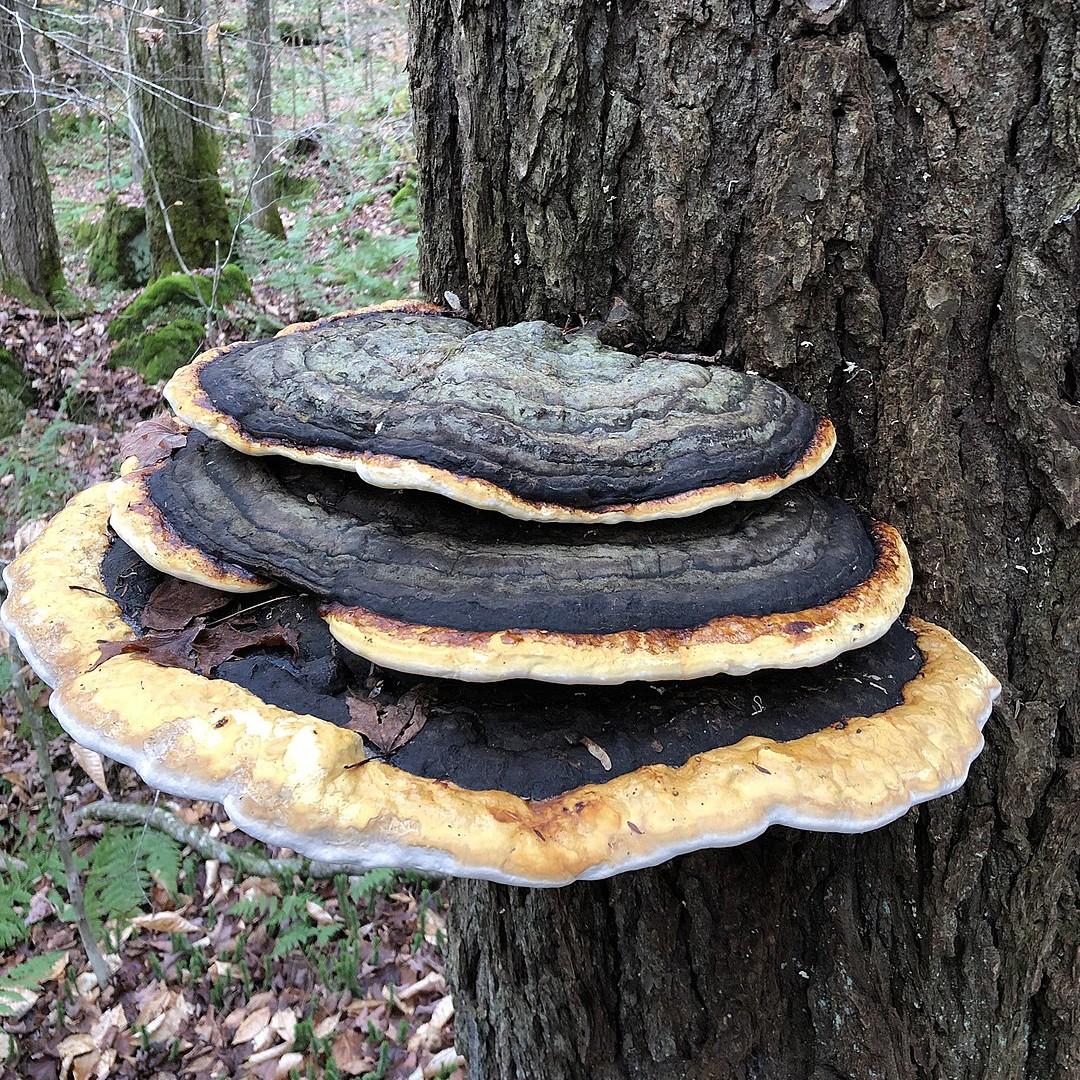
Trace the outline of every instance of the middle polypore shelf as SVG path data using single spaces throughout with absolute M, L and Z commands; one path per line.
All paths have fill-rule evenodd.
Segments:
M 844 503 L 795 488 L 765 503 L 730 505 L 688 519 L 596 529 L 517 522 L 432 495 L 391 493 L 368 487 L 343 474 L 278 458 L 252 458 L 195 433 L 170 458 L 117 480 L 113 488 L 112 527 L 148 561 L 168 573 L 225 588 L 282 582 L 321 598 L 334 634 L 346 647 L 398 670 L 479 682 L 524 677 L 554 682 L 599 683 L 683 678 L 815 665 L 879 638 L 898 617 L 911 583 L 911 571 L 904 545 L 890 525 L 871 524 Z

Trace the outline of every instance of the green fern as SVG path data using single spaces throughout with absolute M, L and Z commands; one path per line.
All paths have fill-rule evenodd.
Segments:
M 179 844 L 169 836 L 155 830 L 109 826 L 91 851 L 84 892 L 88 914 L 94 924 L 135 914 L 144 906 L 153 877 L 175 895 L 179 871 L 181 850 Z
M 8 879 L 0 879 L 0 952 L 5 952 L 28 936 L 28 930 L 24 921 L 24 914 L 30 903 L 32 894 L 23 882 L 23 874 L 17 874 Z
M 25 864 L 24 870 L 10 866 L 0 872 L 0 952 L 5 952 L 30 937 L 30 929 L 25 922 L 31 900 L 42 879 L 48 877 L 57 880 L 63 878 L 63 870 L 57 853 L 51 843 L 47 813 L 43 812 L 38 822 L 33 820 L 24 812 L 10 822 L 9 835 L 18 841 L 10 847 Z
M 61 950 L 33 957 L 9 968 L 0 975 L 0 1017 L 14 1016 L 25 1009 L 29 996 L 35 993 L 40 984 L 50 977 L 54 966 L 59 958 L 64 954 Z

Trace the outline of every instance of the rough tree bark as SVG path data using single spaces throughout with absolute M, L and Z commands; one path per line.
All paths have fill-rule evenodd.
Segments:
M 1007 687 L 968 785 L 956 796 L 919 807 L 891 826 L 861 837 L 815 836 L 777 828 L 742 848 L 687 856 L 652 870 L 549 892 L 464 883 L 451 892 L 451 950 L 459 1038 L 472 1078 L 733 1078 L 1053 1078 L 1080 1067 L 1080 908 L 1076 856 L 1080 833 L 1080 543 L 1080 330 L 1080 81 L 1080 13 L 1071 0 L 672 0 L 662 5 L 564 0 L 413 0 L 411 72 L 419 149 L 423 285 L 434 296 L 451 289 L 487 324 L 537 315 L 559 322 L 606 311 L 614 294 L 629 300 L 654 341 L 703 349 L 771 376 L 821 406 L 838 424 L 841 448 L 820 482 L 902 528 L 917 566 L 912 608 L 946 625 L 988 661 Z
M 144 162 L 143 185 L 153 277 L 184 269 L 216 266 L 224 262 L 229 249 L 231 232 L 224 193 L 217 176 L 220 152 L 208 105 L 205 6 L 203 0 L 162 0 L 155 8 L 133 13 L 129 45 L 129 64 L 134 86 L 135 123 L 132 129 L 133 146 Z
M 273 160 L 272 155 L 274 149 L 271 77 L 271 19 L 270 0 L 247 0 L 247 34 L 249 94 L 251 164 L 251 219 L 255 227 L 283 239 L 285 233 L 275 201 Z
M 33 28 L 21 20 L 17 4 L 0 0 L 0 291 L 37 306 L 45 306 L 64 286 L 60 253 L 51 198 L 51 190 L 45 168 L 38 132 L 39 107 L 32 89 L 33 77 L 26 65 L 24 52 Z

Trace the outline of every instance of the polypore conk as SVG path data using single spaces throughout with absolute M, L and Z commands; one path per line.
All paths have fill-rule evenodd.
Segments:
M 382 487 L 427 490 L 481 508 L 528 520 L 607 524 L 691 515 L 732 501 L 765 499 L 817 470 L 831 454 L 836 439 L 831 422 L 769 380 L 693 356 L 640 357 L 602 345 L 589 333 L 568 334 L 539 321 L 486 330 L 427 305 L 413 303 L 346 315 L 289 328 L 272 341 L 232 345 L 207 353 L 175 375 L 164 391 L 180 418 L 246 454 L 279 454 L 304 462 L 358 471 L 363 480 Z
M 742 843 L 776 822 L 807 829 L 853 832 L 884 825 L 914 804 L 956 789 L 982 745 L 981 728 L 1000 687 L 984 666 L 944 630 L 917 619 L 895 626 L 877 642 L 819 667 L 733 678 L 723 676 L 655 687 L 642 683 L 596 690 L 514 684 L 481 687 L 445 679 L 416 684 L 387 672 L 380 702 L 422 693 L 430 722 L 398 748 L 381 753 L 351 729 L 338 678 L 279 680 L 282 670 L 314 666 L 313 649 L 334 649 L 319 619 L 300 618 L 310 636 L 297 659 L 265 651 L 220 665 L 218 679 L 156 664 L 143 653 L 115 648 L 138 640 L 136 597 L 149 594 L 159 575 L 109 540 L 107 484 L 78 495 L 6 573 L 10 593 L 2 617 L 40 674 L 55 686 L 51 707 L 74 739 L 134 766 L 148 781 L 175 793 L 222 800 L 233 819 L 256 837 L 359 868 L 377 863 L 541 887 L 653 865 L 684 851 Z M 282 597 L 275 604 L 311 604 L 301 598 Z M 97 642 L 114 643 L 105 660 Z
M 519 678 L 584 683 L 677 679 L 817 664 L 880 637 L 899 616 L 912 579 L 905 546 L 891 526 L 870 523 L 843 502 L 796 488 L 768 502 L 731 504 L 691 518 L 598 529 L 518 522 L 427 494 L 385 492 L 338 473 L 276 457 L 253 458 L 194 432 L 168 459 L 114 482 L 112 525 L 148 562 L 172 574 L 222 587 L 222 577 L 245 573 L 258 582 L 277 580 L 327 601 L 331 629 L 346 647 L 397 670 L 478 681 Z

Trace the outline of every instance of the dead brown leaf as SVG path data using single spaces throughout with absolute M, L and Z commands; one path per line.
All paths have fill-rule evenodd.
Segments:
M 200 584 L 167 577 L 151 594 L 140 616 L 141 625 L 146 629 L 156 631 L 179 630 L 186 628 L 198 617 L 221 608 L 236 599 L 230 595 Z
M 136 927 L 163 933 L 193 933 L 199 931 L 201 927 L 175 912 L 162 911 L 136 916 L 131 919 L 131 924 Z
M 332 1056 L 335 1064 L 342 1073 L 351 1076 L 360 1075 L 372 1069 L 376 1063 L 375 1059 L 370 1053 L 366 1040 L 358 1031 L 350 1029 L 341 1034 L 333 1043 Z
M 247 630 L 238 629 L 227 623 L 203 628 L 194 641 L 197 669 L 201 674 L 209 675 L 222 663 L 238 655 L 245 650 L 256 647 L 289 649 L 295 659 L 299 655 L 298 632 L 276 622 L 270 625 Z
M 420 688 L 404 693 L 397 703 L 380 708 L 370 701 L 364 700 L 349 694 L 347 700 L 350 717 L 349 727 L 360 734 L 383 753 L 391 753 L 404 745 L 422 729 L 427 719 L 427 698 L 425 692 Z
M 252 1012 L 240 1023 L 231 1041 L 234 1046 L 253 1041 L 261 1034 L 269 1033 L 269 1025 L 272 1013 L 271 1007 L 267 1005 Z
M 165 667 L 176 667 L 206 675 L 211 674 L 220 664 L 245 650 L 259 646 L 269 648 L 287 648 L 297 657 L 299 652 L 297 631 L 277 623 L 248 630 L 237 629 L 227 623 L 207 627 L 201 619 L 196 619 L 191 625 L 179 630 L 150 631 L 133 640 L 115 642 L 100 641 L 98 658 L 89 670 L 93 670 L 109 659 L 120 654 L 139 653 L 155 664 Z
M 100 754 L 72 741 L 70 747 L 72 756 L 91 780 L 106 796 L 111 797 L 105 774 L 104 760 Z
M 179 631 L 149 632 L 136 639 L 124 641 L 99 641 L 100 655 L 88 671 L 93 671 L 108 659 L 121 654 L 137 653 L 143 654 L 152 662 L 165 667 L 177 667 L 194 670 L 192 652 L 194 639 L 204 627 L 198 624 Z
M 120 441 L 119 452 L 121 460 L 134 457 L 138 460 L 140 467 L 146 467 L 157 463 L 168 457 L 172 451 L 184 445 L 187 438 L 187 429 L 169 413 L 139 423 Z

